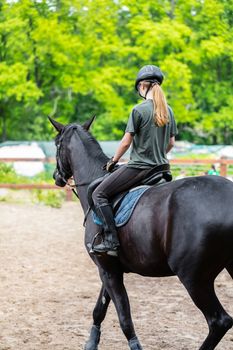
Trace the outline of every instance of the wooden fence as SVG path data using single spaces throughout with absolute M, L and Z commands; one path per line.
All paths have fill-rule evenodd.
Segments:
M 38 189 L 47 190 L 51 189 L 56 190 L 61 190 L 65 191 L 67 201 L 71 201 L 72 199 L 72 191 L 67 185 L 63 188 L 59 187 L 54 184 L 39 184 L 35 183 L 31 184 L 26 184 L 28 183 L 22 184 L 2 183 L 0 183 L 0 188 L 17 189 L 24 189 L 29 190 Z M 0 158 L 0 164 L 1 162 L 8 163 L 21 162 L 25 162 L 29 161 L 32 162 L 53 163 L 55 164 L 55 158 L 42 158 L 44 159 L 36 158 L 27 158 L 21 157 L 23 158 Z
M 227 173 L 228 165 L 233 165 L 233 159 L 219 158 L 221 159 L 188 159 L 190 160 L 184 159 L 174 159 L 170 160 L 170 164 L 179 165 L 183 166 L 186 165 L 194 165 L 219 164 L 220 171 L 220 175 L 226 177 Z M 18 184 L 4 183 L 0 183 L 0 188 L 19 189 L 25 189 L 29 190 L 36 189 L 62 189 L 56 185 L 50 184 Z M 2 162 L 6 163 L 21 162 L 33 161 L 33 162 L 37 161 L 45 163 L 55 163 L 55 158 L 46 158 L 42 159 L 36 158 L 21 158 L 0 158 L 0 163 Z M 71 189 L 66 185 L 63 189 L 66 193 L 66 200 L 72 200 L 72 193 Z
M 226 177 L 227 175 L 227 171 L 228 165 L 233 165 L 233 159 L 220 158 L 220 159 L 178 159 L 174 159 L 170 160 L 171 165 L 172 164 L 179 165 L 202 165 L 211 164 L 209 165 L 215 164 L 219 164 L 220 170 L 220 175 Z

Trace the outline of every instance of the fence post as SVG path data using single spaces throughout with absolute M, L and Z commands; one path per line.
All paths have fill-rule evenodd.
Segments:
M 224 163 L 224 159 L 226 159 L 225 157 L 221 157 L 220 160 L 220 175 L 226 177 L 227 175 L 227 165 L 225 161 Z

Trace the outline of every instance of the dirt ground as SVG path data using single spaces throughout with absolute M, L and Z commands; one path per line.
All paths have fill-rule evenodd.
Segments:
M 83 215 L 81 208 L 77 203 L 65 203 L 61 209 L 54 209 L 39 205 L 20 205 L 0 203 L 0 350 L 82 350 L 92 323 L 92 312 L 100 288 L 100 284 L 97 270 L 85 251 L 83 241 L 84 236 L 82 227 Z M 198 349 L 207 332 L 207 325 L 202 315 L 193 304 L 184 288 L 175 277 L 150 279 L 130 274 L 125 276 L 125 282 L 131 303 L 132 313 L 137 334 L 144 350 L 183 350 Z M 102 334 L 99 350 L 128 350 L 127 342 L 119 328 L 117 316 L 112 303 L 102 327 Z M 227 273 L 222 272 L 216 282 L 217 293 L 226 310 L 233 316 L 233 281 Z M 216 349 L 223 350 L 233 350 L 233 330 L 231 329 Z

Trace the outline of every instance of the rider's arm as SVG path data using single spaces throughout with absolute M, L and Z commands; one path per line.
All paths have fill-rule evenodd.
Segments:
M 128 132 L 126 132 L 121 141 L 117 149 L 113 158 L 113 161 L 118 162 L 119 160 L 124 154 L 127 151 L 131 144 L 133 139 L 133 135 L 132 135 Z
M 174 147 L 175 143 L 175 136 L 171 136 L 173 137 L 170 137 L 169 143 L 167 147 L 166 152 L 167 153 Z

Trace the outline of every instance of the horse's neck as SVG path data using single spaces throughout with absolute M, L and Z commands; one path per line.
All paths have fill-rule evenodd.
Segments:
M 87 198 L 87 190 L 88 186 L 83 186 L 81 187 L 77 187 L 78 196 L 80 201 L 80 203 L 82 207 L 84 214 L 86 213 L 89 207 L 88 201 Z M 75 180 L 75 177 L 74 178 Z
M 94 173 L 93 171 L 92 176 L 88 176 L 88 179 L 84 180 L 86 179 L 78 174 L 80 173 L 78 171 L 73 173 L 73 175 L 77 190 L 81 205 L 85 214 L 89 206 L 87 194 L 89 185 L 96 179 L 103 176 L 104 175 L 103 171 Z M 102 164 L 101 168 L 103 166 Z
M 77 186 L 77 190 L 84 213 L 88 208 L 87 189 L 91 182 L 98 178 L 103 176 L 105 174 L 103 170 L 103 166 L 108 159 L 100 149 L 87 148 L 79 139 L 75 139 L 76 144 L 71 148 L 70 155 L 70 161 L 72 165 L 73 174 L 74 180 Z

